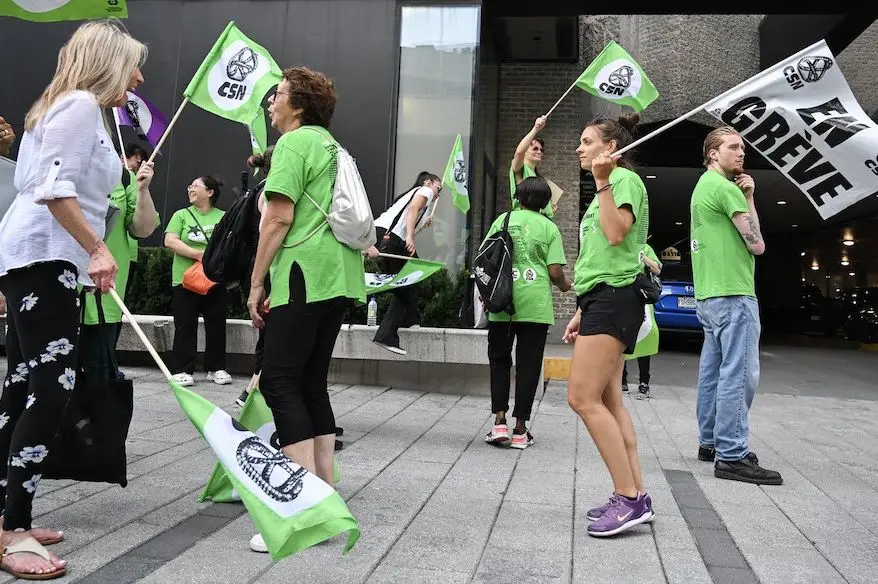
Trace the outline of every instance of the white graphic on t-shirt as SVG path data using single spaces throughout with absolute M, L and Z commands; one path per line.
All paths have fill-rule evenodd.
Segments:
M 520 272 L 517 268 L 513 268 L 512 271 L 512 277 L 513 281 L 518 281 L 520 277 Z
M 524 280 L 527 282 L 532 282 L 536 280 L 537 276 L 536 270 L 533 268 L 527 268 L 524 273 Z

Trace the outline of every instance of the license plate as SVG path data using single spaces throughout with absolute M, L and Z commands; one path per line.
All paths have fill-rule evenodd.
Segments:
M 822 318 L 818 315 L 812 315 L 810 318 L 811 321 L 820 321 L 821 319 Z
M 677 297 L 678 308 L 692 309 L 696 309 L 696 302 L 695 298 L 691 297 Z

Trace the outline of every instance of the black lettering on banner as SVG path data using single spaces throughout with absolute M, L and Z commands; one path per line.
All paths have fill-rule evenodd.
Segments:
M 807 191 L 809 195 L 816 205 L 820 206 L 824 204 L 822 195 L 827 194 L 831 197 L 835 197 L 842 193 L 836 191 L 836 187 L 842 187 L 846 190 L 850 190 L 852 187 L 851 183 L 840 172 L 836 172 Z
M 870 169 L 873 174 L 878 175 L 878 157 L 876 157 L 876 160 L 868 159 L 865 162 L 865 166 Z
M 829 174 L 838 171 L 831 162 L 824 160 L 820 152 L 812 148 L 790 169 L 788 173 L 790 178 L 800 185 L 810 182 Z
M 743 132 L 752 125 L 765 114 L 766 108 L 765 102 L 757 96 L 752 96 L 743 99 L 725 110 L 721 117 L 722 121 L 736 129 L 739 132 Z
M 773 151 L 767 156 L 773 163 L 779 167 L 787 166 L 788 162 L 784 158 L 789 155 L 795 157 L 799 156 L 799 148 L 806 150 L 812 147 L 806 138 L 799 133 L 795 133 L 788 138 L 783 142 Z
M 762 152 L 772 149 L 777 141 L 777 140 L 787 135 L 790 131 L 790 127 L 782 115 L 774 111 L 757 126 L 746 135 L 747 141 Z
M 783 73 L 788 83 L 794 91 L 803 87 L 804 84 L 800 76 L 796 71 L 796 67 L 788 66 L 783 69 Z
M 858 122 L 856 118 L 850 115 L 837 97 L 822 104 L 809 108 L 797 109 L 801 119 L 819 135 L 829 132 L 824 139 L 830 147 L 836 147 L 860 131 L 868 128 L 868 125 Z
M 217 91 L 218 95 L 231 99 L 239 100 L 243 100 L 246 94 L 247 89 L 246 85 L 234 83 L 227 81 L 220 85 Z

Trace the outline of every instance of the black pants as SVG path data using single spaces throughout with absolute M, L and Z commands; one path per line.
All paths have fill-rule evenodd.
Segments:
M 514 417 L 518 420 L 529 420 L 538 384 L 540 375 L 549 325 L 523 322 L 488 322 L 488 354 L 490 369 L 492 412 L 507 412 L 509 405 L 513 342 L 517 337 L 516 350 L 516 381 Z
M 398 334 L 398 329 L 408 327 L 419 322 L 417 284 L 392 289 L 391 293 L 393 296 L 390 303 L 373 340 L 391 346 L 400 347 L 400 340 Z M 379 257 L 378 262 L 382 273 L 395 274 L 399 272 L 406 262 L 400 259 Z M 404 242 L 397 236 L 393 235 L 389 245 L 383 251 L 397 255 L 409 256 L 409 252 L 405 249 Z M 377 227 L 376 233 L 379 244 L 386 232 L 384 228 Z
M 171 367 L 171 373 L 194 373 L 197 353 L 197 329 L 199 313 L 204 317 L 205 337 L 205 348 L 204 365 L 205 371 L 225 370 L 226 344 L 226 329 L 227 291 L 221 283 L 211 289 L 206 296 L 187 290 L 181 286 L 173 286 L 172 307 L 175 329 Z
M 7 373 L 0 402 L 0 452 L 7 454 L 7 463 L 0 465 L 0 499 L 4 507 L 4 530 L 31 529 L 33 496 L 41 477 L 41 466 L 54 441 L 75 384 L 81 312 L 77 287 L 77 268 L 69 262 L 51 261 L 10 271 L 0 279 L 0 287 L 7 300 L 7 318 L 8 330 L 6 339 Z
M 265 326 L 261 329 L 259 329 L 257 342 L 254 353 L 254 362 L 253 375 L 260 373 L 262 369 L 265 337 Z M 249 297 L 250 285 L 249 279 L 246 283 L 242 282 L 241 285 L 242 294 L 244 295 L 245 305 Z M 266 275 L 264 282 L 266 297 L 270 296 L 271 291 L 270 278 Z M 263 313 L 263 319 L 266 323 L 270 313 Z
M 637 358 L 639 373 L 639 382 L 642 383 L 649 384 L 650 378 L 650 357 L 648 356 Z M 625 361 L 623 367 L 623 373 L 622 382 L 627 384 L 627 361 Z
M 272 411 L 281 447 L 319 436 L 337 433 L 335 419 L 328 393 L 327 379 L 333 349 L 350 299 L 341 297 L 310 303 L 305 303 L 305 286 L 303 274 L 298 264 L 294 264 L 290 276 L 290 303 L 270 309 L 270 319 L 266 322 L 262 374 L 260 380 L 260 388 L 267 404 Z

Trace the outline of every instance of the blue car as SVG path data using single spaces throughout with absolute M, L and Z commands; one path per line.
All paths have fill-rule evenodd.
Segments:
M 677 332 L 692 334 L 703 334 L 703 329 L 697 318 L 691 264 L 678 262 L 668 262 L 663 264 L 661 276 L 663 286 L 660 299 L 654 306 L 655 319 L 660 331 Z

